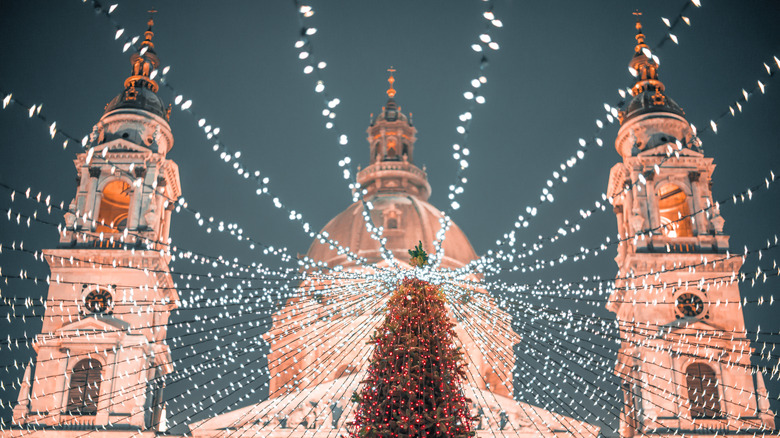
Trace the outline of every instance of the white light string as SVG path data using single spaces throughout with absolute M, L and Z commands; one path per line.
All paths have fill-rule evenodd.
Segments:
M 453 211 L 459 209 L 460 205 L 456 198 L 463 193 L 468 180 L 463 174 L 469 166 L 468 159 L 470 152 L 470 130 L 474 112 L 478 106 L 487 103 L 482 91 L 487 83 L 486 70 L 489 64 L 486 53 L 501 49 L 494 35 L 495 29 L 503 27 L 503 23 L 495 14 L 493 0 L 483 1 L 482 16 L 485 20 L 483 30 L 473 42 L 470 49 L 479 55 L 477 72 L 469 82 L 469 86 L 463 96 L 467 104 L 467 110 L 458 116 L 459 122 L 455 129 L 460 138 L 458 142 L 452 145 L 453 152 L 452 157 L 457 167 L 454 184 L 449 185 L 448 198 L 451 202 L 439 220 L 440 226 L 433 243 L 432 266 L 436 270 L 440 265 L 444 256 L 443 242 L 452 222 L 450 217 Z
M 665 229 L 690 219 L 695 221 L 697 217 L 706 216 L 707 220 L 714 214 L 718 214 L 721 205 L 730 205 L 728 201 L 733 201 L 733 205 L 743 204 L 753 199 L 753 195 L 762 191 L 771 189 L 771 184 L 775 182 L 776 175 L 770 170 L 769 175 L 761 182 L 727 196 L 721 200 L 712 202 L 707 198 L 707 206 L 673 220 L 668 224 L 661 225 L 643 230 L 632 235 L 626 232 L 624 236 L 617 234 L 614 240 L 608 235 L 601 243 L 588 247 L 582 247 L 577 251 L 570 254 L 562 254 L 552 259 L 542 260 L 536 259 L 531 264 L 522 263 L 513 265 L 509 268 L 505 268 L 500 265 L 507 263 L 513 263 L 532 255 L 534 250 L 539 247 L 520 253 L 513 251 L 505 254 L 502 249 L 494 253 L 489 252 L 486 261 L 489 263 L 476 265 L 477 272 L 483 272 L 489 275 L 494 275 L 504 271 L 534 272 L 568 262 L 573 263 L 585 260 L 590 256 L 595 257 L 604 253 L 610 247 L 632 241 L 644 240 L 653 236 L 662 234 Z M 554 242 L 569 232 L 579 231 L 579 223 L 568 230 L 559 227 L 558 233 L 544 239 Z M 670 244 L 666 244 L 667 252 L 671 252 Z
M 367 194 L 367 190 L 361 187 L 356 178 L 357 174 L 353 167 L 352 159 L 347 152 L 348 137 L 341 129 L 335 120 L 336 116 L 335 108 L 343 101 L 339 98 L 334 96 L 325 85 L 325 81 L 322 72 L 328 64 L 324 61 L 318 60 L 314 54 L 313 36 L 317 33 L 317 28 L 307 25 L 308 19 L 314 15 L 315 11 L 311 6 L 298 0 L 292 0 L 299 20 L 301 38 L 295 42 L 295 47 L 298 51 L 298 58 L 304 63 L 303 74 L 312 75 L 315 82 L 314 92 L 322 95 L 323 103 L 322 115 L 325 119 L 325 128 L 334 131 L 338 139 L 338 146 L 342 157 L 337 164 L 342 170 L 343 178 L 349 182 L 353 202 L 360 202 L 362 207 L 362 217 L 369 236 L 380 243 L 380 255 L 391 267 L 395 268 L 399 266 L 394 254 L 386 248 L 387 239 L 383 235 L 383 228 L 376 226 L 370 216 L 373 206 L 371 202 L 364 199 Z
M 193 99 L 188 99 L 171 84 L 167 77 L 171 67 L 166 65 L 160 76 L 160 83 L 168 89 L 174 97 L 173 104 L 180 110 L 191 114 L 197 123 L 199 129 L 202 129 L 208 144 L 213 142 L 212 151 L 219 154 L 219 161 L 231 166 L 243 180 L 253 180 L 257 186 L 255 193 L 259 198 L 267 194 L 277 209 L 283 209 L 287 214 L 288 220 L 299 223 L 303 231 L 311 237 L 327 241 L 329 245 L 333 245 L 339 253 L 347 256 L 348 260 L 353 261 L 360 265 L 366 265 L 366 261 L 335 241 L 320 233 L 315 233 L 312 229 L 310 224 L 304 220 L 302 214 L 284 203 L 270 191 L 270 178 L 262 174 L 260 170 L 252 170 L 240 160 L 242 155 L 240 150 L 232 151 L 219 137 L 222 128 L 211 126 L 205 117 L 199 117 L 193 108 Z M 103 15 L 109 19 L 116 30 L 115 39 L 119 39 L 124 33 L 124 29 L 108 12 Z M 140 38 L 139 36 L 130 37 L 126 35 L 123 52 L 136 45 Z M 368 230 L 384 247 L 384 243 L 375 233 L 379 229 L 367 226 Z M 340 164 L 347 165 L 351 168 L 351 158 L 345 155 Z M 346 135 L 340 134 L 339 139 L 340 145 L 346 145 L 347 139 Z M 352 174 L 351 170 L 345 169 L 345 178 Z M 156 70 L 149 76 L 153 79 L 158 75 Z M 100 3 L 95 0 L 90 0 L 93 6 Z M 387 250 L 382 253 L 387 255 Z
M 594 207 L 579 210 L 580 217 L 577 221 L 565 219 L 555 235 L 546 237 L 541 235 L 531 245 L 523 244 L 523 246 L 529 246 L 533 247 L 530 255 L 542 249 L 546 240 L 554 242 L 568 235 L 572 235 L 581 229 L 581 224 L 595 213 L 599 211 L 606 211 L 607 203 L 613 201 L 603 192 L 601 198 L 593 203 Z M 747 99 L 758 91 L 764 94 L 769 80 L 775 77 L 775 71 L 780 69 L 780 61 L 775 55 L 775 70 L 771 69 L 766 63 L 763 64 L 768 72 L 767 84 L 758 80 L 751 92 L 743 91 L 744 102 L 739 100 L 734 105 L 739 104 L 740 111 Z M 710 132 L 717 134 L 717 124 L 715 120 L 719 121 L 729 114 L 736 117 L 736 111 L 727 111 L 711 121 L 710 125 L 701 130 L 701 134 L 698 134 L 695 125 L 691 124 L 694 135 L 704 135 Z M 497 247 L 496 252 L 501 251 L 500 247 L 508 245 L 514 249 L 516 245 L 515 230 L 510 230 L 501 238 L 496 241 Z M 684 146 L 678 141 L 676 146 L 678 150 L 667 150 L 667 156 L 657 165 L 660 167 L 673 156 L 679 159 L 679 151 Z M 646 184 L 643 175 L 639 175 L 637 180 L 633 181 L 615 196 L 621 195 L 638 184 Z M 520 215 L 514 225 L 516 229 L 529 227 L 529 218 Z M 484 263 L 483 257 L 462 268 L 466 270 L 473 269 L 475 265 Z M 537 215 L 537 208 L 528 206 L 525 211 L 532 217 Z M 699 137 L 696 137 L 697 147 L 701 148 Z M 488 255 L 489 257 L 494 250 L 490 249 Z M 564 234 L 559 231 L 564 229 Z
M 192 214 L 197 224 L 209 235 L 212 231 L 212 226 L 219 232 L 227 231 L 239 241 L 245 240 L 248 244 L 249 249 L 254 250 L 261 246 L 263 255 L 271 254 L 278 257 L 287 264 L 295 258 L 288 253 L 286 248 L 275 248 L 271 245 L 264 244 L 243 233 L 243 228 L 237 224 L 228 222 L 226 228 L 223 221 L 216 220 L 210 215 L 207 221 L 202 213 L 189 207 L 184 197 L 180 197 L 176 202 L 174 211 L 178 213 L 184 210 Z M 50 135 L 53 140 L 57 136 L 64 137 L 63 148 L 66 148 L 69 142 L 79 142 L 75 137 L 57 127 L 56 120 L 50 124 L 45 115 L 41 113 L 43 104 L 34 104 L 29 107 L 12 94 L 8 92 L 3 99 L 3 109 L 7 109 L 11 105 L 26 110 L 29 118 L 34 118 L 48 126 Z M 364 258 L 354 259 L 350 253 L 336 242 L 319 233 L 311 233 L 323 243 L 327 243 L 334 246 L 339 254 L 345 255 L 348 260 L 352 260 L 362 264 L 366 263 Z M 304 269 L 315 268 L 329 268 L 323 263 L 305 258 L 297 261 L 298 265 Z M 168 203 L 174 201 L 155 187 L 151 187 L 130 175 L 131 178 L 141 185 L 152 189 L 156 195 L 165 197 Z M 209 255 L 211 264 L 217 263 L 228 264 L 229 262 L 221 256 L 215 258 Z M 89 144 L 89 136 L 81 138 L 80 144 L 86 148 Z M 192 257 L 193 252 L 179 252 L 179 257 Z M 175 246 L 169 246 L 169 255 L 175 256 L 177 251 Z M 170 245 L 163 242 L 157 242 L 153 244 L 166 246 Z M 114 166 L 117 172 L 122 172 L 121 168 Z M 113 164 L 104 157 L 101 158 L 107 163 Z M 60 209 L 64 210 L 64 202 L 61 202 Z M 71 212 L 81 217 L 80 212 Z M 88 157 L 92 154 L 88 149 Z M 92 235 L 84 234 L 85 238 Z M 282 206 L 278 202 L 276 206 Z
M 553 189 L 558 184 L 568 182 L 567 171 L 580 161 L 584 159 L 594 142 L 600 149 L 603 145 L 603 140 L 598 136 L 605 126 L 601 119 L 596 119 L 597 130 L 589 139 L 579 138 L 577 152 L 564 162 L 559 164 L 560 170 L 553 171 L 552 178 L 547 180 L 541 191 L 539 204 L 554 203 Z M 434 243 L 437 250 L 438 258 L 437 263 L 439 263 L 443 254 L 441 243 L 446 232 L 451 226 L 450 216 L 453 209 L 459 208 L 459 204 L 455 200 L 440 221 L 442 226 Z M 606 118 L 611 125 L 617 117 L 617 109 L 605 103 L 604 107 L 607 112 Z M 671 29 L 683 19 L 690 27 L 690 20 L 682 15 L 690 4 L 686 2 L 673 24 L 667 24 Z M 450 185 L 449 199 L 454 200 L 456 195 L 462 193 L 465 188 L 461 185 Z M 455 144 L 453 156 L 456 160 L 461 159 L 461 154 L 468 156 L 469 152 L 468 148 L 461 149 L 461 145 Z M 539 206 L 527 206 L 525 210 L 532 217 L 536 216 Z M 467 138 L 468 134 L 468 127 L 459 126 L 457 131 Z M 461 162 L 461 166 L 458 171 L 458 176 L 469 164 L 464 157 Z M 461 116 L 462 121 L 465 120 L 470 125 L 472 113 L 468 112 Z M 517 221 L 527 227 L 528 219 L 519 214 Z M 622 99 L 617 106 L 621 106 L 625 102 L 626 94 L 620 89 Z M 474 94 L 470 91 L 463 96 L 469 99 Z M 658 49 L 664 44 L 666 37 L 657 45 Z M 656 62 L 660 62 L 657 56 L 653 56 Z M 489 34 L 485 39 L 490 40 Z M 478 44 L 471 47 L 480 47 Z M 483 50 L 474 49 L 479 52 Z M 506 233 L 504 239 L 508 238 Z M 664 19 L 665 24 L 668 19 Z
M 554 334 L 557 330 L 550 330 L 544 327 L 540 327 L 537 329 L 532 329 L 528 331 L 529 335 L 536 336 L 536 339 L 542 343 L 542 345 L 555 345 L 559 342 L 544 342 L 540 340 L 536 334 L 541 333 L 543 337 L 552 335 L 554 337 L 558 338 L 559 341 L 563 341 L 565 339 L 555 336 Z M 599 355 L 605 360 L 605 364 L 604 369 L 611 372 L 609 369 L 611 364 L 612 358 L 596 352 L 595 351 L 591 351 L 585 347 L 590 353 Z M 545 319 L 546 321 L 551 322 L 568 323 L 570 320 L 561 318 L 559 319 L 553 318 L 555 319 Z M 520 319 L 525 327 L 526 322 L 529 321 L 533 324 L 534 317 L 530 318 L 520 318 Z M 571 358 L 567 354 L 571 352 L 571 349 L 566 352 L 558 352 L 564 359 Z M 564 336 L 567 342 L 571 342 L 566 335 L 564 329 Z M 613 341 L 616 340 L 620 340 L 620 338 L 615 338 L 613 337 L 609 340 Z M 579 346 L 575 354 L 579 354 Z M 607 397 L 610 394 L 606 392 L 604 393 Z M 490 314 L 489 310 L 485 310 L 487 314 Z M 739 389 L 741 388 L 731 387 L 729 388 L 735 389 Z M 583 368 L 587 370 L 589 368 L 585 367 Z M 704 355 L 700 358 L 705 358 Z M 711 359 L 709 357 L 705 357 L 708 359 Z M 733 365 L 729 363 L 730 367 Z M 454 302 L 453 305 L 457 305 Z M 469 315 L 473 317 L 475 315 Z M 549 358 L 545 358 L 546 361 Z

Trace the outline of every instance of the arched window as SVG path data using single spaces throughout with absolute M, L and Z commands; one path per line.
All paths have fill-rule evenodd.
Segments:
M 97 360 L 91 359 L 86 359 L 78 362 L 72 369 L 68 394 L 68 398 L 67 411 L 72 414 L 85 415 L 95 415 L 97 411 L 100 386 L 102 365 Z
M 388 230 L 394 229 L 398 229 L 399 225 L 399 221 L 398 214 L 396 211 L 391 210 L 386 212 L 384 216 L 385 222 L 384 228 Z
M 387 150 L 386 154 L 387 158 L 393 160 L 397 158 L 397 141 L 395 137 L 390 137 L 387 141 Z
M 114 233 L 123 231 L 126 227 L 129 210 L 131 187 L 126 181 L 120 180 L 116 180 L 107 184 L 102 191 L 102 199 L 100 203 L 100 208 L 97 217 L 97 225 L 96 232 Z
M 686 194 L 681 188 L 673 184 L 665 184 L 657 191 L 658 207 L 662 231 L 665 236 L 672 237 L 691 237 L 693 228 L 690 216 L 690 211 Z
M 717 377 L 713 369 L 708 365 L 701 363 L 692 363 L 686 370 L 686 379 L 691 418 L 715 418 L 721 416 Z

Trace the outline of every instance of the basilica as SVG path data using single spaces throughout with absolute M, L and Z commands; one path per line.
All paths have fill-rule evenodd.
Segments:
M 723 233 L 724 221 L 711 198 L 713 159 L 705 156 L 681 106 L 669 97 L 637 22 L 636 47 L 629 66 L 635 77 L 628 103 L 618 115 L 621 126 L 614 144 L 619 157 L 608 177 L 608 191 L 622 240 L 618 247 L 616 284 L 607 306 L 618 322 L 621 342 L 614 371 L 621 383 L 622 407 L 618 431 L 601 431 L 596 425 L 515 399 L 515 345 L 524 341 L 512 328 L 512 318 L 483 288 L 475 287 L 461 302 L 478 302 L 486 317 L 474 321 L 452 312 L 455 333 L 467 359 L 466 396 L 471 400 L 477 437 L 577 437 L 655 435 L 701 437 L 723 435 L 751 437 L 777 433 L 762 374 L 751 366 L 738 282 L 717 282 L 740 271 L 742 259 L 728 256 L 729 237 Z M 43 325 L 35 340 L 35 360 L 24 372 L 7 437 L 151 437 L 167 433 L 165 377 L 177 372 L 166 338 L 170 314 L 180 300 L 170 270 L 169 238 L 172 213 L 182 192 L 177 164 L 166 156 L 174 145 L 169 108 L 160 99 L 154 73 L 159 66 L 151 20 L 139 53 L 131 55 L 131 73 L 94 127 L 85 151 L 74 160 L 79 182 L 58 242 L 43 253 L 52 273 Z M 269 399 L 190 424 L 184 436 L 321 437 L 346 436 L 354 405 L 350 398 L 362 382 L 370 355 L 369 337 L 382 320 L 386 295 L 367 293 L 362 284 L 373 270 L 388 269 L 387 252 L 404 265 L 408 250 L 420 242 L 433 253 L 444 214 L 428 202 L 431 189 L 425 169 L 415 165 L 416 130 L 411 116 L 401 111 L 391 74 L 387 100 L 367 126 L 368 164 L 355 176 L 365 195 L 327 223 L 322 232 L 330 241 L 316 240 L 305 255 L 309 261 L 341 267 L 342 283 L 310 277 L 299 286 L 303 292 L 290 299 L 273 315 L 273 325 L 262 337 L 268 345 Z M 445 271 L 462 268 L 478 257 L 465 234 L 454 223 L 446 229 L 439 268 Z M 372 237 L 365 216 L 383 231 L 383 243 Z M 351 294 L 356 307 L 344 306 L 338 295 Z M 335 241 L 349 249 L 351 256 L 333 247 Z M 478 285 L 479 275 L 468 278 Z

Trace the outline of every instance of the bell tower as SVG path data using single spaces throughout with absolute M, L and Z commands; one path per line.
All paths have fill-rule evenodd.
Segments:
M 13 417 L 15 425 L 32 424 L 56 428 L 109 429 L 164 430 L 164 406 L 162 394 L 165 375 L 173 371 L 169 349 L 165 341 L 168 319 L 179 298 L 170 274 L 169 230 L 172 210 L 181 193 L 177 164 L 165 157 L 173 144 L 168 111 L 157 95 L 158 85 L 155 80 L 159 63 L 152 40 L 153 35 L 151 18 L 140 51 L 131 55 L 132 73 L 124 82 L 124 90 L 107 105 L 103 115 L 94 127 L 84 151 L 75 158 L 77 191 L 66 215 L 58 247 L 43 252 L 52 271 L 42 331 L 35 339 L 36 360 L 27 369 Z
M 606 307 L 616 314 L 622 342 L 617 358 L 616 373 L 622 380 L 624 407 L 620 421 L 620 436 L 690 434 L 698 436 L 744 434 L 751 435 L 774 429 L 774 415 L 770 410 L 762 375 L 751 367 L 750 357 L 753 350 L 747 337 L 738 284 L 734 279 L 742 264 L 742 258 L 729 255 L 729 237 L 724 234 L 724 221 L 712 199 L 711 185 L 714 168 L 713 159 L 705 156 L 695 130 L 686 119 L 682 108 L 666 95 L 664 85 L 658 78 L 658 63 L 646 44 L 641 25 L 637 20 L 636 49 L 628 68 L 636 78 L 628 105 L 619 115 L 621 125 L 615 145 L 623 160 L 611 169 L 608 191 L 617 219 L 620 242 L 616 259 L 619 269 L 614 290 Z

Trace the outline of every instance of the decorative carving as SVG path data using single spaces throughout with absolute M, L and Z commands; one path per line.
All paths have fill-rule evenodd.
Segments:
M 152 205 L 148 211 L 144 214 L 144 219 L 146 222 L 147 226 L 151 227 L 155 226 L 158 222 L 159 215 L 158 215 L 156 206 Z
M 714 230 L 716 234 L 721 234 L 723 233 L 723 229 L 725 222 L 725 221 L 719 214 L 715 216 L 711 219 L 711 220 Z
M 655 93 L 652 97 L 652 101 L 653 105 L 660 106 L 664 105 L 666 101 L 666 97 L 662 94 L 660 88 L 656 88 L 656 92 Z
M 131 87 L 126 90 L 125 93 L 125 100 L 129 101 L 133 101 L 136 100 L 138 93 L 133 84 Z
M 630 222 L 635 233 L 637 233 L 642 232 L 645 228 L 645 218 L 639 214 L 635 214 L 631 217 Z

